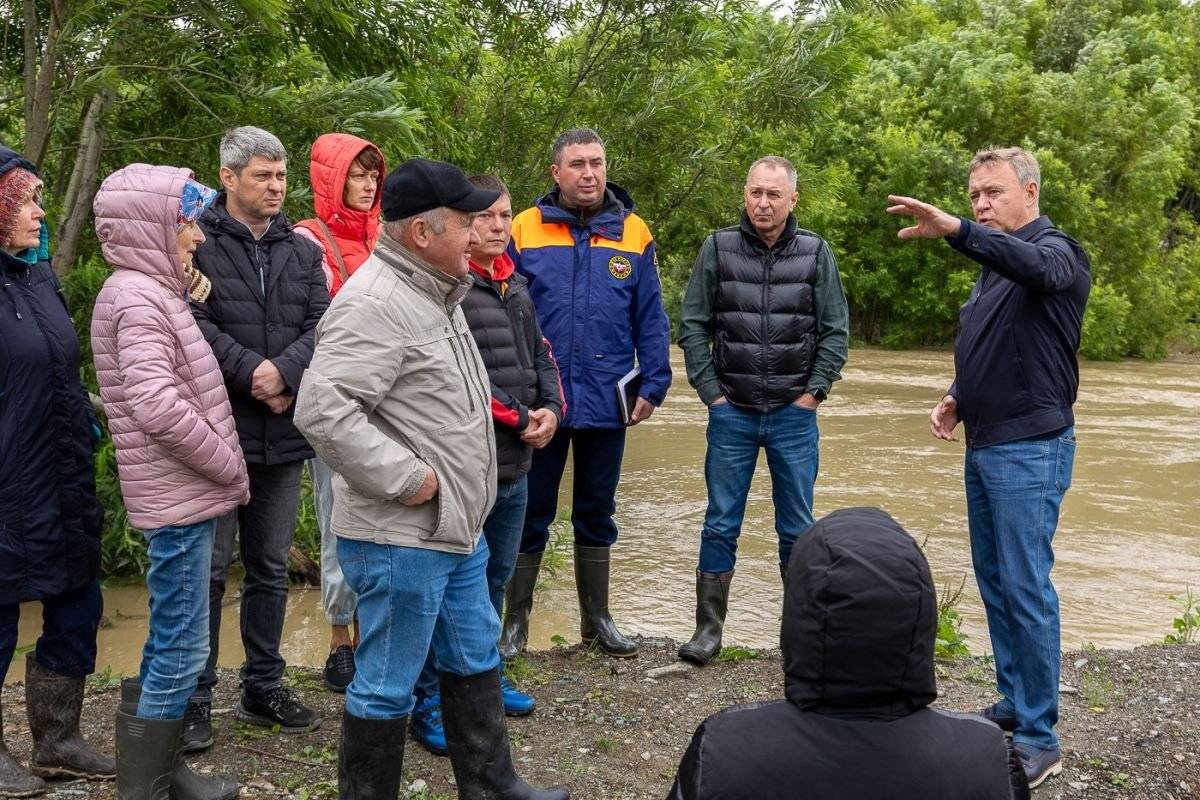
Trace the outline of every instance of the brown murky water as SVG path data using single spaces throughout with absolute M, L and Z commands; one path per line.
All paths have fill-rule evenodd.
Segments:
M 1200 520 L 1196 499 L 1200 484 L 1200 365 L 1180 363 L 1084 364 L 1077 414 L 1078 447 L 1074 478 L 1056 540 L 1055 580 L 1061 598 L 1064 650 L 1092 642 L 1099 646 L 1125 647 L 1162 639 L 1178 609 L 1168 596 L 1190 585 L 1200 591 Z M 962 446 L 938 442 L 928 434 L 927 412 L 949 383 L 953 365 L 949 353 L 854 350 L 842 381 L 820 412 L 822 468 L 816 491 L 817 516 L 847 505 L 877 505 L 886 509 L 919 538 L 923 538 L 939 584 L 967 579 L 961 610 L 973 652 L 989 650 L 982 609 L 971 575 L 962 480 Z M 627 631 L 686 640 L 692 630 L 694 570 L 705 503 L 703 474 L 706 411 L 685 382 L 681 355 L 676 351 L 677 384 L 666 406 L 630 433 L 616 512 L 622 535 L 615 552 L 612 607 L 617 620 Z M 778 573 L 769 478 L 762 460 L 750 496 L 730 603 L 726 642 L 756 647 L 776 645 L 781 589 Z M 106 612 L 113 624 L 101 631 L 99 664 L 127 674 L 136 671 L 145 634 L 146 600 L 144 588 L 119 587 L 106 590 Z M 320 666 L 327 651 L 327 630 L 320 612 L 318 589 L 297 589 L 291 594 L 283 647 L 288 663 Z M 532 646 L 548 647 L 556 635 L 576 642 L 579 628 L 569 559 L 552 586 L 539 595 L 533 618 Z M 235 604 L 224 616 L 222 663 L 234 667 L 241 659 Z M 40 611 L 35 605 L 24 609 L 19 644 L 32 644 L 38 634 Z M 17 659 L 8 680 L 19 680 L 23 659 Z

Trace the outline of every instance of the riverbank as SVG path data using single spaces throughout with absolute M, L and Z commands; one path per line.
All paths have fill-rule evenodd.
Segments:
M 529 718 L 509 721 L 517 769 L 532 782 L 566 783 L 577 800 L 663 800 L 693 729 L 705 716 L 729 705 L 783 697 L 779 651 L 727 651 L 729 660 L 696 670 L 675 660 L 675 645 L 667 640 L 646 640 L 639 658 L 623 661 L 592 655 L 575 646 L 531 654 L 517 666 L 519 682 L 539 699 L 539 709 Z M 1149 800 L 1200 800 L 1200 646 L 1147 646 L 1129 650 L 1088 650 L 1064 653 L 1061 733 L 1064 743 L 1065 772 L 1035 793 L 1038 799 L 1119 797 Z M 199 770 L 236 771 L 245 785 L 243 798 L 336 798 L 336 759 L 342 698 L 323 690 L 316 670 L 289 670 L 289 683 L 305 702 L 319 709 L 326 721 L 317 732 L 298 735 L 276 735 L 232 721 L 237 673 L 223 669 L 214 707 L 216 746 L 192 762 Z M 973 710 L 993 701 L 991 662 L 971 657 L 939 665 L 939 706 L 957 710 Z M 410 800 L 442 800 L 455 797 L 449 764 L 410 742 L 404 755 Z M 85 715 L 85 735 L 103 747 L 110 747 L 119 676 L 108 674 L 91 679 Z M 5 687 L 5 731 L 10 750 L 23 761 L 29 754 L 28 728 L 23 713 L 23 686 Z M 50 797 L 112 800 L 112 784 L 55 783 Z

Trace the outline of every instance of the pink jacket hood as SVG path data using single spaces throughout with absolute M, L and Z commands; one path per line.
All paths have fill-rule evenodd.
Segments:
M 170 289 L 183 292 L 186 283 L 177 248 L 177 223 L 184 183 L 193 177 L 192 170 L 177 167 L 131 164 L 109 175 L 103 182 L 93 202 L 96 230 L 104 258 L 109 264 L 144 273 L 166 284 Z

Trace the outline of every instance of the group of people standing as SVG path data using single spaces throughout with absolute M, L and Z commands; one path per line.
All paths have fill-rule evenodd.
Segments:
M 450 755 L 460 797 L 559 800 L 566 788 L 534 789 L 515 775 L 504 716 L 531 714 L 537 701 L 504 678 L 502 665 L 524 649 L 537 579 L 569 454 L 573 458 L 572 523 L 582 642 L 610 656 L 634 657 L 640 645 L 618 628 L 609 610 L 610 554 L 618 533 L 613 517 L 627 429 L 651 417 L 670 387 L 670 326 L 663 308 L 654 240 L 627 191 L 608 181 L 605 144 L 592 129 L 570 129 L 555 140 L 550 170 L 554 188 L 517 216 L 504 180 L 417 157 L 388 172 L 381 148 L 351 134 L 326 134 L 313 143 L 310 168 L 316 217 L 291 225 L 284 214 L 288 154 L 269 131 L 242 126 L 221 139 L 220 192 L 198 183 L 189 169 L 133 164 L 105 178 L 95 198 L 96 233 L 112 273 L 98 296 L 91 322 L 92 349 L 129 519 L 148 539 L 150 624 L 139 675 L 122 683 L 115 763 L 89 748 L 77 734 L 84 677 L 95 668 L 100 511 L 90 463 L 102 431 L 79 379 L 79 347 L 49 259 L 40 180 L 32 163 L 0 148 L 0 412 L 0 547 L 12 554 L 0 578 L 0 658 L 6 666 L 15 647 L 17 603 L 37 598 L 44 605 L 44 632 L 27 661 L 27 703 L 35 745 L 30 774 L 0 746 L 0 796 L 36 795 L 53 775 L 116 776 L 121 800 L 157 799 L 165 785 L 177 800 L 233 800 L 236 780 L 191 772 L 182 754 L 209 747 L 223 594 L 235 553 L 245 566 L 239 621 L 245 653 L 236 719 L 286 731 L 311 731 L 323 722 L 284 686 L 280 645 L 287 593 L 287 571 L 305 463 L 310 465 L 322 542 L 322 602 L 332 630 L 324 683 L 346 695 L 338 769 L 343 799 L 397 798 L 408 731 L 433 752 Z M 1079 329 L 1089 281 L 1086 254 L 1037 211 L 1040 177 L 1028 152 L 983 151 L 970 167 L 974 224 L 910 198 L 894 197 L 891 211 L 919 219 L 901 238 L 941 236 L 985 268 L 964 310 L 953 385 L 931 415 L 933 435 L 949 440 L 960 417 L 968 424 L 967 479 L 973 553 L 995 648 L 1001 700 L 983 715 L 1010 731 L 1030 784 L 1061 768 L 1055 735 L 1058 635 L 1050 542 L 1070 475 Z M 748 169 L 741 222 L 704 240 L 686 292 L 679 332 L 690 382 L 709 409 L 705 517 L 696 576 L 696 630 L 678 656 L 701 666 L 719 652 L 747 496 L 761 448 L 772 477 L 781 576 L 792 595 L 800 539 L 810 527 L 819 459 L 817 413 L 847 359 L 849 312 L 831 247 L 795 221 L 797 172 L 786 159 L 766 155 Z M 624 412 L 616 384 L 637 367 L 636 396 Z M 710 796 L 681 772 L 680 797 Z

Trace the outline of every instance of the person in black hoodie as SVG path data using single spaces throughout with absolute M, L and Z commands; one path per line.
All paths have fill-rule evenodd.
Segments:
M 937 603 L 929 566 L 914 539 L 889 515 L 875 507 L 838 510 L 814 524 L 793 549 L 787 574 L 781 635 L 786 700 L 737 706 L 708 717 L 695 731 L 667 800 L 800 800 L 812 798 L 979 800 L 1023 800 L 1030 795 L 1018 758 L 999 727 L 982 717 L 930 708 L 936 696 L 934 661 Z
M 212 282 L 207 301 L 192 303 L 193 313 L 222 370 L 250 478 L 250 503 L 218 519 L 210 581 L 210 656 L 187 710 L 184 737 L 186 751 L 202 750 L 213 744 L 210 716 L 212 690 L 215 685 L 223 595 L 237 538 L 245 573 L 240 605 L 241 635 L 247 658 L 241 670 L 242 694 L 234 713 L 239 721 L 291 731 L 313 730 L 320 724 L 319 716 L 293 698 L 282 682 L 285 663 L 279 651 L 287 599 L 287 563 L 296 523 L 303 466 L 315 453 L 293 423 L 293 401 L 314 350 L 315 329 L 329 302 L 321 249 L 294 233 L 282 209 L 286 188 L 286 153 L 280 141 L 268 132 L 251 126 L 229 130 L 220 143 L 222 193 L 199 220 L 206 238 L 193 255 L 196 268 Z
M 43 625 L 35 648 L 25 655 L 25 704 L 33 743 L 29 772 L 6 750 L 0 720 L 0 796 L 25 797 L 45 792 L 44 777 L 114 778 L 115 761 L 92 750 L 78 732 L 86 676 L 94 671 L 102 606 L 99 571 L 103 511 L 95 492 L 93 454 L 101 432 L 80 377 L 80 347 L 60 286 L 49 262 L 48 229 L 41 205 L 42 183 L 32 162 L 0 145 L 0 687 L 16 651 L 21 602 L 41 601 Z
M 931 432 L 936 438 L 955 442 L 954 430 L 961 418 L 966 430 L 965 482 L 972 556 L 976 579 L 985 607 L 996 664 L 999 701 L 980 712 L 1014 735 L 1031 787 L 1062 771 L 1059 741 L 1056 731 L 1061 654 L 1058 596 L 1049 576 L 1054 562 L 1052 544 L 1064 496 L 1071 482 L 1076 445 L 1073 410 L 1078 388 L 1077 354 L 1091 278 L 1089 260 L 1079 243 L 1059 230 L 1039 211 L 1040 169 L 1033 155 L 1017 147 L 979 151 L 970 164 L 968 185 L 975 223 L 912 198 L 891 195 L 889 213 L 914 216 L 917 223 L 898 232 L 901 239 L 944 237 L 949 245 L 981 266 L 979 277 L 960 313 L 960 330 L 955 343 L 955 380 L 931 413 Z

